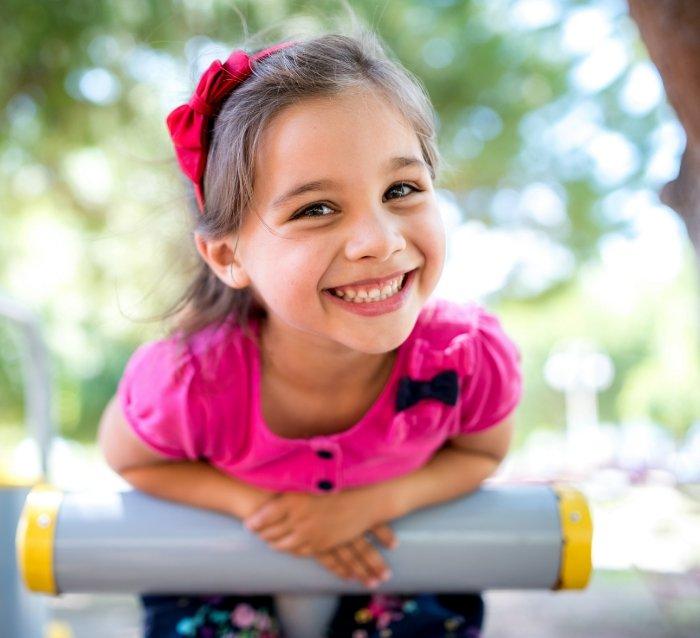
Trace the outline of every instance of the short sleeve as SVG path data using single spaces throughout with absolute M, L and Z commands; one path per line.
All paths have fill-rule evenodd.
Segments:
M 480 431 L 495 425 L 504 419 L 514 410 L 521 398 L 522 392 L 521 354 L 518 347 L 505 332 L 498 317 L 479 307 L 473 347 L 474 359 L 473 373 L 465 378 L 463 382 L 459 427 L 456 434 L 465 434 Z
M 135 350 L 128 361 L 117 389 L 117 395 L 125 417 L 135 433 L 143 442 L 159 453 L 175 459 L 199 459 L 198 433 L 200 426 L 193 417 L 200 416 L 192 408 L 192 388 L 195 369 L 188 353 L 178 354 L 175 342 L 168 339 L 146 342 Z

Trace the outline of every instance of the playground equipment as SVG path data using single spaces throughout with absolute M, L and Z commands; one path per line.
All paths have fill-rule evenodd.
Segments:
M 357 582 L 340 580 L 311 559 L 274 551 L 233 517 L 157 499 L 134 490 L 122 492 L 63 492 L 44 482 L 15 493 L 10 520 L 24 503 L 16 529 L 16 559 L 8 579 L 0 581 L 0 601 L 16 607 L 2 616 L 15 620 L 9 638 L 34 638 L 41 635 L 36 627 L 46 614 L 30 614 L 25 603 L 40 594 L 49 595 L 77 592 L 163 593 L 274 593 L 287 638 L 313 638 L 331 615 L 338 594 L 368 591 Z M 592 519 L 584 496 L 575 488 L 558 484 L 486 485 L 463 498 L 412 513 L 391 523 L 400 543 L 395 550 L 381 550 L 393 572 L 392 579 L 380 586 L 378 591 L 480 591 L 490 589 L 583 589 L 591 576 Z M 36 437 L 42 442 L 44 475 L 49 437 L 46 429 Z M 14 604 L 9 592 L 19 591 L 24 600 Z M 37 377 L 45 373 L 45 365 L 36 366 Z M 19 586 L 20 577 L 27 591 Z
M 196 593 L 219 592 L 242 593 L 288 592 L 299 595 L 366 591 L 359 582 L 341 580 L 310 558 L 275 551 L 234 517 L 154 498 L 137 491 L 103 493 L 63 492 L 44 486 L 30 492 L 18 528 L 18 557 L 22 576 L 30 590 L 51 594 L 65 592 Z M 392 591 L 464 591 L 488 589 L 568 589 L 585 587 L 590 573 L 590 521 L 584 499 L 578 491 L 560 486 L 485 486 L 463 498 L 414 512 L 391 523 L 400 542 L 396 550 L 381 550 L 389 562 L 394 576 L 383 586 Z
M 176 593 L 275 593 L 282 623 L 289 638 L 315 636 L 331 615 L 337 594 L 367 591 L 358 583 L 341 580 L 311 559 L 274 551 L 235 518 L 150 497 L 137 491 L 102 493 L 74 492 L 64 493 L 44 485 L 29 493 L 17 532 L 18 558 L 23 579 L 29 590 L 51 594 L 69 592 Z M 510 486 L 484 486 L 466 497 L 412 513 L 392 523 L 400 543 L 396 550 L 382 550 L 394 576 L 377 590 L 409 592 L 428 591 L 478 591 L 486 589 L 579 589 L 586 586 L 591 572 L 591 518 L 583 495 L 575 489 L 560 485 L 518 485 Z
M 46 479 L 47 475 L 48 453 L 52 430 L 50 418 L 50 390 L 48 368 L 49 358 L 40 331 L 39 323 L 34 315 L 12 299 L 0 295 L 0 317 L 4 317 L 18 332 L 25 346 L 18 349 L 21 357 L 21 373 L 24 381 L 25 395 L 24 399 L 26 420 L 38 445 L 40 460 L 40 476 L 30 479 L 9 474 L 0 467 L 0 617 L 2 621 L 1 634 L 10 638 L 38 638 L 43 635 L 43 627 L 47 619 L 47 611 L 44 596 L 30 593 L 21 583 L 17 569 L 14 540 L 16 525 L 27 495 L 32 486 Z

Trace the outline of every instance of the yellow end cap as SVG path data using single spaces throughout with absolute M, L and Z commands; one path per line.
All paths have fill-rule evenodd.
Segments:
M 559 579 L 553 589 L 584 589 L 588 584 L 592 571 L 592 519 L 584 493 L 570 486 L 561 484 L 556 484 L 551 486 L 558 497 L 560 518 L 562 534 L 562 552 Z
M 17 564 L 24 584 L 30 591 L 55 595 L 57 591 L 54 570 L 54 552 L 55 532 L 58 514 L 63 495 L 61 491 L 47 484 L 42 483 L 33 488 L 26 498 L 25 504 L 18 523 L 16 537 Z

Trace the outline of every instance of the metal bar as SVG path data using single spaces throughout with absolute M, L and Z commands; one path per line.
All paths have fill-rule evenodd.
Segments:
M 134 490 L 122 492 L 47 494 L 45 489 L 29 496 L 25 510 L 24 556 L 36 574 L 43 570 L 32 557 L 43 551 L 44 571 L 52 570 L 51 585 L 28 585 L 60 592 L 195 593 L 222 592 L 317 594 L 367 591 L 358 583 L 339 579 L 313 560 L 272 550 L 237 519 L 213 512 L 158 499 Z M 566 510 L 577 533 L 566 532 L 562 522 L 561 493 L 548 485 L 518 485 L 510 486 L 484 486 L 466 497 L 421 510 L 392 522 L 400 544 L 396 550 L 382 550 L 394 574 L 379 590 L 410 592 L 584 587 L 590 572 L 590 518 L 584 500 L 580 499 L 572 512 L 570 493 Z M 584 582 L 562 576 L 562 568 L 574 559 Z M 46 553 L 46 532 L 54 528 L 53 551 Z M 563 560 L 565 543 L 569 554 L 568 563 Z M 578 554 L 573 553 L 572 541 L 579 545 Z M 30 523 L 43 517 L 43 525 Z M 37 576 L 39 583 L 48 581 Z

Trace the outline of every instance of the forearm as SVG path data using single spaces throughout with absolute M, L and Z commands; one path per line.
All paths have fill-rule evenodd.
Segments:
M 487 455 L 459 450 L 448 445 L 436 452 L 429 462 L 413 472 L 358 489 L 366 491 L 369 499 L 375 506 L 371 509 L 377 513 L 377 523 L 400 517 L 420 508 L 448 501 L 476 490 L 484 480 L 493 474 L 500 464 L 498 459 Z
M 274 492 L 253 486 L 241 480 L 223 473 L 208 463 L 200 461 L 176 461 L 140 466 L 126 469 L 120 472 L 120 476 L 137 489 L 153 496 L 197 507 L 216 511 L 242 519 L 250 515 L 272 496 Z

